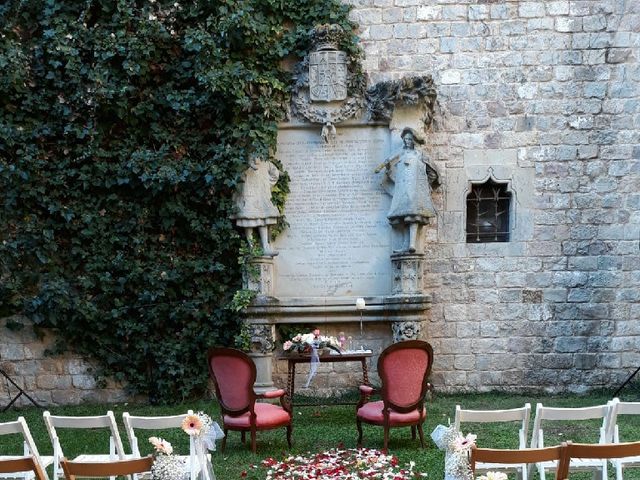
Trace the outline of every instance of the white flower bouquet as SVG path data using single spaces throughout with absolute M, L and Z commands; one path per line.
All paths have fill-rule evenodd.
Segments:
M 336 337 L 330 336 L 322 336 L 319 329 L 315 329 L 312 333 L 295 335 L 292 339 L 284 342 L 283 349 L 285 353 L 311 353 L 313 349 L 319 350 L 330 349 L 340 353 L 340 345 Z

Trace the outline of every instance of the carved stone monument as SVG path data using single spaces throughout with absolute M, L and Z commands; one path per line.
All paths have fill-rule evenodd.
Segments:
M 413 77 L 376 84 L 366 91 L 361 66 L 352 64 L 346 54 L 338 49 L 343 31 L 338 25 L 321 25 L 312 31 L 310 53 L 295 67 L 290 120 L 279 127 L 276 156 L 290 177 L 289 192 L 284 209 L 287 226 L 272 243 L 279 254 L 257 257 L 252 263 L 258 274 L 247 278 L 246 285 L 258 292 L 254 302 L 246 309 L 247 320 L 256 334 L 272 340 L 274 323 L 312 323 L 317 325 L 329 322 L 387 322 L 391 327 L 394 342 L 419 337 L 424 313 L 430 306 L 430 296 L 423 294 L 422 273 L 424 258 L 420 243 L 420 230 L 435 214 L 431 199 L 431 188 L 437 186 L 439 176 L 423 151 L 415 146 L 424 142 L 416 128 L 391 128 L 396 104 L 411 106 L 427 125 L 431 121 L 435 95 L 431 77 Z M 356 298 L 365 301 L 366 308 L 356 310 Z M 270 357 L 269 348 L 253 353 Z M 262 386 L 270 386 L 270 380 L 262 380 Z

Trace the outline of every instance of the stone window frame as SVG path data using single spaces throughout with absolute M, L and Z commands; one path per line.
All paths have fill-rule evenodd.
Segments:
M 511 179 L 500 179 L 496 178 L 493 168 L 489 166 L 486 177 L 480 180 L 470 180 L 466 188 L 463 193 L 464 203 L 464 234 L 465 242 L 469 244 L 504 243 L 508 243 L 512 241 L 514 231 L 516 223 L 515 211 L 516 199 L 516 194 Z M 473 242 L 468 241 L 468 233 L 467 229 L 469 212 L 468 209 L 469 195 L 473 192 L 474 187 L 486 185 L 491 182 L 497 185 L 504 186 L 504 191 L 509 195 L 508 210 L 508 230 L 506 233 L 506 240 L 488 240 Z
M 531 240 L 534 236 L 534 213 L 540 200 L 536 193 L 536 171 L 533 163 L 525 159 L 526 149 L 523 147 L 506 149 L 464 149 L 460 161 L 455 161 L 449 166 L 445 166 L 442 177 L 444 207 L 438 224 L 437 237 L 439 242 L 453 245 L 454 255 L 461 256 L 494 255 L 507 256 L 525 255 L 531 246 Z M 466 243 L 466 198 L 472 182 L 479 183 L 487 180 L 491 175 L 501 183 L 509 182 L 512 195 L 511 234 L 509 242 L 483 243 Z

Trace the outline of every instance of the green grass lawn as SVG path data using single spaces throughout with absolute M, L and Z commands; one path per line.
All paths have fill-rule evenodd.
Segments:
M 610 392 L 578 396 L 564 396 L 552 397 L 497 394 L 457 395 L 435 395 L 427 404 L 428 417 L 425 424 L 426 448 L 421 450 L 418 440 L 412 441 L 409 428 L 392 430 L 389 450 L 403 462 L 415 461 L 418 471 L 427 472 L 430 478 L 443 479 L 444 455 L 434 445 L 429 436 L 435 425 L 452 423 L 456 404 L 473 409 L 494 409 L 522 407 L 526 401 L 532 404 L 532 425 L 536 402 L 541 402 L 547 406 L 586 406 L 606 403 L 610 398 Z M 347 448 L 356 447 L 355 407 L 350 405 L 295 407 L 292 453 L 316 452 L 343 445 Z M 247 444 L 241 444 L 239 432 L 230 432 L 225 452 L 213 452 L 213 466 L 218 480 L 239 479 L 243 471 L 267 457 L 280 457 L 288 452 L 284 429 L 258 433 L 258 451 L 256 455 L 251 453 L 247 434 Z M 219 410 L 215 400 L 172 406 L 153 406 L 129 404 L 53 407 L 49 410 L 55 415 L 88 415 L 104 413 L 108 409 L 113 410 L 118 421 L 125 450 L 130 452 L 129 443 L 122 425 L 122 412 L 140 415 L 157 415 L 182 413 L 189 409 L 206 412 L 220 423 Z M 71 457 L 81 453 L 90 453 L 108 449 L 108 435 L 92 431 L 59 430 L 65 455 Z M 463 426 L 463 434 L 470 432 L 478 435 L 477 444 L 485 447 L 512 448 L 517 446 L 517 425 L 502 426 L 472 425 Z M 52 448 L 42 418 L 42 411 L 36 408 L 24 408 L 0 413 L 0 422 L 14 420 L 20 415 L 25 417 L 41 454 L 52 454 Z M 549 444 L 570 440 L 578 442 L 597 442 L 599 422 L 580 422 L 560 426 L 544 431 L 550 438 Z M 176 453 L 186 453 L 188 449 L 188 436 L 181 431 L 149 432 L 171 442 Z M 622 441 L 640 440 L 640 419 L 625 417 L 621 430 Z M 382 448 L 382 428 L 364 425 L 364 447 Z M 0 441 L 0 454 L 21 453 L 20 440 L 11 436 L 1 436 Z M 142 453 L 151 453 L 151 445 L 144 441 L 146 434 L 140 440 Z M 629 471 L 625 478 L 640 479 L 640 469 Z

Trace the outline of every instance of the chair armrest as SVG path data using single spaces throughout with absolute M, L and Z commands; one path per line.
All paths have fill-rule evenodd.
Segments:
M 279 390 L 268 391 L 260 394 L 256 394 L 256 398 L 265 399 L 281 398 L 286 392 L 282 389 L 277 389 Z
M 360 394 L 363 395 L 371 395 L 376 393 L 376 391 L 373 387 L 366 385 L 360 385 L 359 388 Z
M 369 397 L 377 393 L 377 391 L 372 387 L 368 385 L 360 385 L 359 388 L 360 398 L 356 407 L 356 411 L 369 401 Z

